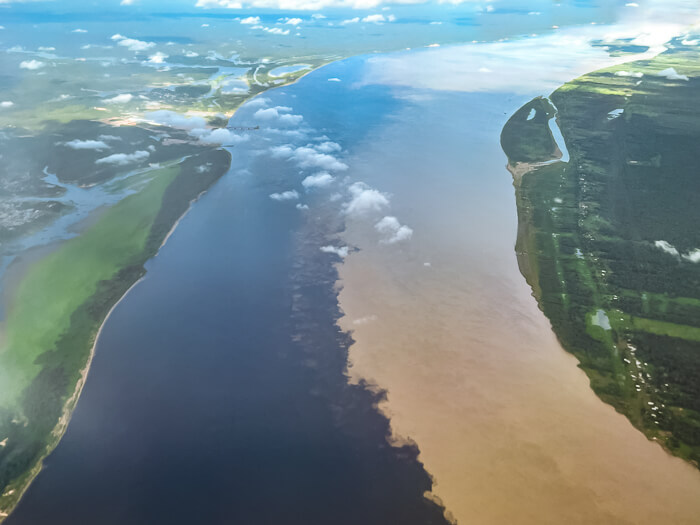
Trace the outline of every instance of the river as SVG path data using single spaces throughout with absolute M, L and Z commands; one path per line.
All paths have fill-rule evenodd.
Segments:
M 495 60 L 494 48 L 465 47 L 344 60 L 311 73 L 294 85 L 266 93 L 235 113 L 232 126 L 262 125 L 232 149 L 232 170 L 195 204 L 148 267 L 147 277 L 116 307 L 101 333 L 90 375 L 65 436 L 7 524 L 140 523 L 445 523 L 439 500 L 460 523 L 695 523 L 700 509 L 700 473 L 652 443 L 592 393 L 574 358 L 561 349 L 517 268 L 513 247 L 517 228 L 514 192 L 498 139 L 503 123 L 522 103 L 607 57 L 599 53 L 515 91 L 501 78 L 493 85 L 476 76 L 495 71 L 496 64 L 475 64 L 462 89 L 450 84 L 465 66 L 452 58 L 472 55 Z M 439 77 L 417 66 L 430 60 L 447 65 Z

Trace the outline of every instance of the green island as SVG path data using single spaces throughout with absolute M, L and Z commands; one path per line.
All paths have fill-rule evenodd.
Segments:
M 631 62 L 587 74 L 558 88 L 549 98 L 534 98 L 511 117 L 502 131 L 501 142 L 513 174 L 519 224 L 516 251 L 521 270 L 563 347 L 577 357 L 596 394 L 624 415 L 639 429 L 676 455 L 700 466 L 700 315 L 700 205 L 700 174 L 696 158 L 700 141 L 700 54 L 696 48 L 673 42 L 668 50 L 652 59 Z M 565 162 L 550 129 L 555 117 L 571 159 Z

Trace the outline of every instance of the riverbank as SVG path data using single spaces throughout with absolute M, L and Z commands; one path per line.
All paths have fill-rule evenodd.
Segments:
M 697 323 L 700 301 L 696 291 L 700 269 L 690 254 L 700 243 L 692 225 L 698 220 L 696 209 L 688 205 L 686 196 L 694 193 L 697 179 L 687 167 L 694 165 L 694 146 L 700 134 L 694 109 L 697 105 L 697 47 L 676 42 L 676 47 L 651 60 L 633 62 L 587 74 L 559 88 L 551 97 L 558 109 L 557 118 L 572 160 L 534 167 L 520 179 L 514 172 L 519 224 L 516 251 L 522 272 L 564 348 L 575 355 L 597 395 L 627 417 L 644 435 L 697 466 L 700 459 L 700 394 L 694 385 L 700 366 L 697 356 Z M 525 122 L 519 110 L 503 128 L 502 141 L 512 173 L 520 160 L 512 144 L 528 144 L 535 128 L 543 131 L 546 124 Z
M 8 515 L 40 469 L 43 458 L 55 448 L 65 430 L 86 378 L 99 331 L 114 307 L 144 274 L 144 263 L 156 253 L 177 221 L 187 210 L 192 201 L 229 170 L 230 160 L 229 152 L 213 149 L 190 157 L 173 167 L 153 171 L 149 183 L 139 192 L 127 197 L 105 212 L 79 236 L 66 242 L 28 268 L 16 289 L 5 323 L 7 335 L 6 348 L 2 356 L 5 374 L 11 372 L 14 386 L 3 391 L 3 415 L 0 430 L 6 440 L 0 454 L 3 486 L 0 507 Z M 14 402 L 20 407 L 16 412 L 10 409 Z

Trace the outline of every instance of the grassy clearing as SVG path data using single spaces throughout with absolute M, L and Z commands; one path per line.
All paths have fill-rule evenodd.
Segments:
M 59 249 L 30 266 L 15 292 L 6 323 L 8 335 L 0 361 L 3 371 L 9 370 L 13 383 L 2 383 L 5 387 L 0 405 L 0 440 L 5 443 L 0 449 L 0 512 L 8 512 L 16 505 L 27 486 L 40 470 L 42 460 L 58 443 L 80 391 L 82 373 L 88 362 L 97 331 L 111 308 L 145 272 L 144 263 L 157 252 L 165 237 L 193 200 L 226 172 L 230 163 L 230 155 L 222 150 L 208 149 L 199 154 L 191 156 L 177 165 L 152 171 L 151 180 L 137 193 L 127 197 L 107 211 L 78 237 L 64 243 Z M 199 170 L 206 164 L 209 171 Z
M 5 375 L 0 395 L 0 404 L 5 405 L 16 401 L 21 393 L 42 368 L 35 363 L 39 355 L 54 348 L 57 340 L 69 327 L 72 313 L 96 291 L 99 282 L 110 278 L 121 268 L 127 265 L 138 256 L 143 249 L 154 219 L 159 209 L 165 190 L 179 172 L 179 166 L 152 172 L 152 180 L 141 192 L 128 197 L 107 211 L 95 225 L 84 234 L 67 242 L 59 249 L 32 267 L 18 287 L 6 320 L 6 339 L 0 353 L 0 365 Z

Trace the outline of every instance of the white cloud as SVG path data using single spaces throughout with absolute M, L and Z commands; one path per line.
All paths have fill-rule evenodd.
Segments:
M 677 249 L 672 245 L 666 241 L 662 240 L 657 240 L 659 241 L 655 241 L 654 245 L 658 248 L 667 253 L 676 257 L 679 257 L 679 253 Z
M 100 140 L 80 140 L 76 139 L 65 143 L 65 147 L 66 146 L 72 149 L 79 150 L 100 150 L 111 149 L 104 141 Z
M 338 152 L 342 149 L 340 145 L 334 142 L 326 141 L 321 143 L 314 146 L 316 150 L 322 153 L 331 153 Z
M 71 31 L 73 33 L 87 33 L 88 31 L 84 29 L 79 28 Z
M 111 37 L 112 40 L 116 41 L 119 46 L 125 47 L 131 51 L 144 51 L 151 48 L 155 46 L 155 43 L 151 42 L 147 42 L 131 38 L 126 37 L 120 34 L 116 34 Z
M 220 7 L 225 8 L 236 9 L 240 9 L 243 7 L 242 3 L 235 0 L 198 0 L 195 7 L 212 8 Z
M 681 80 L 688 81 L 690 77 L 677 73 L 675 69 L 671 67 L 663 70 L 657 73 L 658 76 L 663 77 L 670 80 Z
M 30 70 L 36 70 L 41 68 L 45 66 L 45 63 L 43 62 L 32 59 L 33 60 L 26 61 L 22 61 L 19 66 L 20 68 Z
M 213 130 L 199 129 L 195 129 L 190 132 L 191 135 L 198 137 L 200 142 L 208 144 L 217 144 L 221 145 L 225 144 L 229 145 L 242 143 L 249 140 L 249 136 L 236 134 L 225 128 L 218 128 Z
M 401 225 L 396 217 L 390 216 L 386 216 L 375 224 L 375 228 L 383 237 L 382 242 L 391 244 L 411 239 L 413 234 L 413 230 L 407 226 Z
M 97 160 L 95 164 L 111 164 L 120 166 L 143 161 L 147 159 L 151 154 L 147 151 L 140 150 L 130 154 L 121 153 L 113 154 Z
M 299 147 L 294 151 L 293 158 L 301 168 L 316 168 L 328 170 L 343 171 L 349 168 L 348 166 L 333 156 L 325 153 L 320 153 L 311 147 Z
M 112 104 L 121 104 L 130 102 L 133 98 L 133 94 L 119 94 L 112 98 L 111 98 L 104 100 L 105 103 Z
M 260 24 L 261 20 L 259 16 L 252 16 L 241 19 L 240 22 L 241 24 L 250 25 L 255 25 Z
M 639 7 L 639 4 L 634 2 L 629 2 L 625 4 L 625 7 L 632 7 L 636 8 Z
M 120 5 L 133 5 L 135 2 L 135 0 L 121 0 Z
M 282 106 L 278 106 L 272 108 L 260 109 L 255 112 L 253 116 L 259 120 L 271 120 L 279 118 L 280 114 L 280 111 L 285 111 L 286 108 Z
M 145 114 L 145 118 L 150 121 L 155 123 L 174 128 L 189 130 L 200 129 L 206 128 L 206 122 L 204 118 L 197 116 L 190 117 L 168 110 L 157 110 L 159 111 L 150 112 Z
M 38 49 L 39 51 L 46 52 L 51 52 L 56 50 L 56 48 L 52 46 L 39 46 Z
M 341 79 L 337 78 L 338 77 L 335 77 L 331 78 L 326 79 L 330 82 L 341 82 Z
M 333 176 L 326 172 L 320 172 L 313 175 L 308 176 L 301 182 L 302 186 L 307 189 L 314 188 L 321 188 L 329 186 L 334 180 Z
M 288 113 L 293 109 L 285 106 L 275 106 L 277 107 L 260 109 L 255 112 L 253 116 L 259 120 L 268 121 L 277 120 L 279 123 L 287 125 L 299 125 L 303 120 L 303 116 L 290 114 Z
M 357 23 L 361 20 L 360 19 L 359 17 L 354 17 L 354 18 L 343 20 L 340 25 L 344 25 Z
M 297 203 L 295 207 L 300 210 L 308 210 L 309 208 L 310 207 L 306 204 Z
M 326 8 L 341 8 L 368 9 L 379 7 L 383 2 L 383 0 L 248 0 L 244 1 L 240 0 L 198 0 L 195 7 L 210 8 L 228 8 L 232 9 L 251 8 L 275 9 L 292 11 L 305 10 L 317 11 Z M 428 2 L 430 0 L 393 0 L 393 4 L 419 4 Z M 470 2 L 475 0 L 440 0 L 440 3 L 460 4 L 464 2 Z M 490 5 L 486 10 L 494 10 Z
M 289 29 L 284 30 L 280 28 L 276 27 L 262 27 L 263 30 L 271 34 L 282 35 L 287 35 L 291 32 L 290 31 Z
M 263 97 L 256 97 L 245 104 L 246 108 L 265 107 L 269 102 L 270 104 L 270 99 Z
M 113 135 L 99 135 L 97 140 L 106 141 L 121 141 L 122 139 L 123 138 Z
M 158 64 L 162 64 L 168 57 L 169 56 L 161 52 L 158 52 L 153 55 L 150 56 L 148 61 L 149 63 Z
M 295 190 L 289 190 L 279 193 L 273 193 L 268 196 L 273 200 L 280 201 L 298 200 L 300 194 Z
M 344 207 L 344 211 L 350 215 L 363 215 L 372 212 L 380 211 L 389 205 L 389 200 L 387 196 L 375 189 L 369 187 L 365 184 L 361 182 L 357 182 L 350 186 L 349 191 L 351 195 L 351 199 Z
M 391 14 L 386 17 L 381 14 L 372 14 L 362 18 L 362 22 L 369 23 L 373 23 L 380 24 L 386 22 L 392 22 L 396 20 L 395 16 Z
M 348 254 L 349 250 L 348 246 L 337 247 L 330 245 L 320 247 L 321 252 L 334 254 L 341 258 L 345 258 Z
M 616 71 L 615 74 L 616 76 L 625 77 L 639 78 L 643 77 L 644 74 L 641 72 L 621 71 Z
M 363 325 L 376 321 L 378 318 L 378 316 L 373 314 L 371 315 L 366 316 L 353 320 L 353 324 L 356 325 Z
M 315 20 L 324 19 L 326 18 L 326 16 L 320 13 L 314 13 L 316 14 L 312 14 L 311 18 Z
M 682 257 L 687 260 L 693 263 L 700 263 L 700 249 L 697 249 L 697 248 L 682 256 Z
M 1 102 L 0 103 L 0 108 L 9 108 L 13 106 L 15 104 L 11 101 L 3 101 Z
M 300 18 L 290 18 L 284 23 L 287 25 L 292 25 L 296 26 L 302 23 L 304 21 Z

